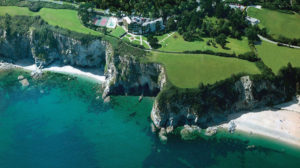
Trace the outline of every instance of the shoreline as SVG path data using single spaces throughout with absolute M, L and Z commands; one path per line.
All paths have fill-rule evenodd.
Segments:
M 229 116 L 230 121 L 233 121 L 236 125 L 236 130 L 247 134 L 248 135 L 257 135 L 282 142 L 299 147 L 300 149 L 300 96 L 296 100 L 278 105 L 274 106 L 275 108 L 269 109 L 271 108 L 265 108 L 253 111 L 250 111 L 246 113 L 239 113 L 233 114 Z M 229 125 L 230 122 L 219 125 L 220 128 L 228 129 Z
M 251 111 L 237 113 L 229 115 L 229 121 L 225 123 L 216 126 L 227 130 L 230 124 L 229 124 L 232 120 L 236 125 L 236 131 L 244 133 L 248 135 L 258 135 L 267 138 L 297 146 L 300 148 L 300 96 L 298 98 L 292 101 L 284 103 L 277 105 L 272 108 L 267 108 L 258 109 Z M 52 66 L 47 68 L 42 69 L 42 71 L 48 71 L 52 72 L 65 74 L 70 75 L 77 75 L 89 78 L 101 83 L 105 82 L 105 76 L 97 75 L 91 72 L 91 70 L 75 68 L 71 66 Z M 38 70 L 38 68 L 35 64 L 27 65 L 14 64 L 4 63 L 0 63 L 0 69 L 20 68 L 26 70 L 33 72 Z
M 104 83 L 105 81 L 105 77 L 104 75 L 100 75 L 100 72 L 95 69 L 81 68 L 81 69 L 73 67 L 69 65 L 65 66 L 54 66 L 56 65 L 41 69 L 41 71 L 47 71 L 51 72 L 64 74 L 71 75 L 78 75 L 80 76 L 89 78 L 101 83 Z M 27 65 L 18 64 L 2 63 L 2 65 L 3 65 L 9 68 L 20 68 L 29 71 L 33 72 L 38 70 L 38 68 L 35 64 Z M 1 70 L 1 62 L 0 64 L 0 68 Z

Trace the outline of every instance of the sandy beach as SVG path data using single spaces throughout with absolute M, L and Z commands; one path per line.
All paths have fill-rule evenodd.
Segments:
M 77 68 L 70 66 L 62 66 L 55 65 L 45 68 L 43 68 L 42 71 L 49 71 L 59 73 L 74 75 L 77 75 L 87 77 L 98 81 L 99 82 L 103 83 L 105 81 L 105 77 L 103 74 L 103 72 L 101 72 L 93 68 L 94 69 L 84 68 Z M 24 69 L 30 71 L 35 71 L 39 68 L 34 64 L 29 64 L 25 62 L 27 61 L 21 61 L 23 62 L 18 62 L 15 64 L 9 64 L 10 66 Z
M 285 142 L 290 144 L 295 145 L 300 147 L 300 99 L 298 96 L 298 99 L 293 101 L 275 106 L 274 109 L 262 109 L 246 113 L 242 113 L 234 114 L 230 116 L 236 125 L 236 130 L 251 134 L 255 134 L 264 136 Z M 221 127 L 228 128 L 229 123 L 221 124 Z

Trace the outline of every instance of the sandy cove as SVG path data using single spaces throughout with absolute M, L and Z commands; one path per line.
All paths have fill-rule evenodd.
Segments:
M 77 68 L 70 66 L 64 66 L 55 65 L 45 68 L 43 68 L 42 71 L 48 71 L 65 74 L 76 75 L 87 77 L 95 80 L 101 83 L 102 83 L 105 81 L 105 77 L 102 72 L 99 71 L 94 68 Z M 31 64 L 25 63 L 27 62 L 23 60 L 19 62 L 15 63 L 17 64 L 12 64 L 4 63 L 11 68 L 15 67 L 17 68 L 21 68 L 30 71 L 37 71 L 38 69 L 38 68 L 35 64 Z M 3 62 L 2 64 L 4 64 Z M 1 68 L 1 64 L 0 66 Z
M 261 109 L 253 111 L 246 113 L 241 113 L 233 114 L 229 117 L 236 125 L 236 130 L 251 134 L 255 134 L 268 137 L 300 147 L 300 96 L 298 99 L 293 101 L 275 106 L 273 109 Z M 227 129 L 230 123 L 225 123 L 220 126 Z

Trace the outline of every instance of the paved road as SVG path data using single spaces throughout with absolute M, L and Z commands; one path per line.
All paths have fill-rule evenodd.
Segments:
M 260 35 L 258 35 L 261 40 L 271 43 L 276 45 L 279 44 L 279 42 L 273 41 L 264 37 Z M 280 44 L 284 46 L 293 48 L 300 49 L 300 46 L 289 45 L 289 44 L 280 43 Z
M 274 41 L 271 40 L 264 37 L 260 35 L 258 35 L 261 40 L 268 42 L 273 44 L 278 45 L 279 43 L 284 46 L 293 48 L 300 49 L 300 46 L 296 46 L 282 43 Z M 247 12 L 248 8 L 253 7 L 258 8 L 256 9 L 261 9 L 261 6 L 257 5 L 259 6 L 248 6 L 246 9 Z

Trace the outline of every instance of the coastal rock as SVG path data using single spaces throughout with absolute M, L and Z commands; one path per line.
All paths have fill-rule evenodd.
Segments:
M 155 101 L 151 113 L 151 118 L 154 124 L 158 128 L 166 128 L 172 125 L 174 128 L 188 124 L 189 125 L 196 125 L 206 127 L 213 125 L 218 125 L 228 120 L 227 118 L 230 114 L 262 107 L 271 104 L 277 104 L 285 101 L 289 95 L 290 92 L 286 92 L 287 88 L 295 85 L 288 85 L 279 79 L 272 79 L 256 78 L 252 79 L 248 76 L 243 76 L 239 78 L 229 79 L 208 88 L 206 92 L 202 91 L 185 92 L 181 93 L 176 91 L 168 92 L 167 90 L 165 94 L 163 90 Z M 211 134 L 215 131 L 211 130 Z M 164 94 L 168 95 L 164 96 Z
M 130 53 L 122 53 L 106 52 L 106 67 L 105 72 L 106 80 L 103 84 L 104 91 L 103 94 L 103 98 L 110 95 L 130 95 L 141 96 L 139 95 L 148 96 L 156 96 L 161 89 L 162 85 L 160 81 L 165 82 L 164 75 L 160 72 L 164 72 L 162 66 L 158 64 L 152 63 L 141 63 L 138 57 Z M 109 51 L 113 49 L 107 49 Z M 139 52 L 144 52 L 143 50 Z M 110 48 L 110 46 L 107 47 Z
M 165 128 L 161 128 L 159 134 L 160 141 L 163 143 L 166 143 L 168 138 L 167 137 L 167 133 Z
M 104 103 L 109 103 L 111 100 L 110 96 L 108 96 L 104 99 Z
M 228 132 L 233 133 L 235 132 L 237 126 L 234 121 L 230 121 L 228 125 Z
M 216 134 L 217 132 L 218 127 L 208 127 L 205 132 L 205 135 L 208 136 L 212 136 Z
M 0 45 L 0 52 L 1 58 L 5 61 L 11 59 L 15 61 L 22 59 L 28 59 L 35 63 L 39 66 L 42 65 L 46 66 L 50 64 L 55 61 L 65 65 L 79 66 L 86 67 L 95 67 L 104 69 L 105 61 L 106 46 L 107 42 L 98 38 L 99 39 L 92 38 L 87 42 L 82 39 L 78 39 L 66 36 L 66 35 L 55 32 L 48 30 L 46 39 L 41 39 L 40 31 L 33 29 L 29 30 L 27 34 L 20 34 L 16 36 L 12 36 L 9 38 L 3 35 L 7 32 L 4 30 L 0 30 L 0 36 L 4 40 L 1 40 Z M 47 40 L 51 40 L 52 41 L 51 46 Z M 88 37 L 90 35 L 85 35 Z
M 190 125 L 192 126 L 186 125 L 185 124 L 183 128 L 180 132 L 181 138 L 184 140 L 193 140 L 199 137 L 201 133 L 201 128 L 195 125 Z

